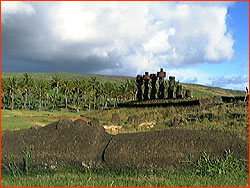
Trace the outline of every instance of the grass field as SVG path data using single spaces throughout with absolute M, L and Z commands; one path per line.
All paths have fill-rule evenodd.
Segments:
M 107 130 L 110 134 L 168 129 L 185 129 L 208 130 L 218 130 L 233 133 L 248 142 L 249 138 L 248 132 L 249 128 L 248 118 L 249 119 L 248 103 L 238 102 L 236 103 L 224 103 L 217 105 L 212 105 L 204 107 L 195 106 L 189 107 L 169 107 L 165 108 L 161 107 L 155 108 L 121 108 L 92 111 L 82 111 L 78 113 L 62 111 L 58 111 L 52 112 L 48 111 L 40 112 L 35 111 L 13 110 L 15 111 L 5 110 L 1 110 L 1 130 L 14 129 L 20 129 L 29 128 L 35 125 L 44 126 L 51 122 L 64 118 L 69 118 L 73 120 L 80 118 L 90 121 L 95 118 L 99 119 L 101 125 L 107 128 L 112 127 L 116 127 Z M 144 186 L 206 186 L 241 187 L 239 186 L 247 187 L 249 180 L 247 170 L 239 170 L 222 174 L 217 174 L 213 176 L 207 175 L 198 175 L 189 170 L 183 171 L 157 171 L 127 170 L 116 172 L 104 169 L 90 170 L 78 167 L 66 167 L 68 168 L 46 171 L 38 171 L 34 170 L 32 173 L 27 175 L 23 174 L 16 176 L 6 173 L 2 173 L 2 177 L 1 182 L 3 187 L 12 187 L 16 186 L 21 187 L 32 186 L 60 187 L 64 186 L 68 187 L 73 186 L 121 186 L 126 187 L 131 186 L 135 187 Z M 111 123 L 112 115 L 115 113 L 119 114 L 121 120 L 118 124 Z M 136 114 L 139 118 L 139 122 L 132 124 L 128 122 L 128 117 Z
M 93 77 L 96 77 L 97 80 L 101 82 L 106 82 L 108 81 L 114 83 L 114 82 L 119 83 L 121 83 L 127 80 L 133 79 L 135 79 L 131 77 L 119 76 L 110 76 L 106 75 L 88 74 L 80 74 L 64 72 L 58 72 L 56 73 L 30 73 L 30 74 L 34 80 L 44 80 L 48 81 L 52 79 L 52 77 L 57 76 L 64 79 L 72 80 L 76 79 L 85 80 L 90 80 L 92 76 Z M 1 79 L 4 79 L 15 76 L 18 78 L 20 78 L 22 77 L 24 73 L 20 72 L 16 73 L 8 72 L 2 72 L 1 75 Z
M 226 187 L 248 187 L 248 173 L 245 171 L 241 171 L 233 173 L 229 173 L 225 175 L 212 176 L 200 176 L 188 171 L 176 172 L 178 171 L 151 171 L 125 170 L 117 172 L 107 170 L 103 169 L 95 170 L 88 170 L 80 168 L 72 168 L 68 167 L 57 171 L 35 172 L 31 175 L 21 175 L 17 177 L 14 177 L 10 175 L 2 174 L 2 178 L 1 185 L 3 187 L 87 187 L 156 187 L 219 187 L 217 186 Z

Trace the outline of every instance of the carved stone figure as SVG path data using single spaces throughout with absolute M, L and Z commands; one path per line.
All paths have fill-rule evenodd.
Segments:
M 157 91 L 156 86 L 157 79 L 157 75 L 155 74 L 150 74 L 151 82 L 152 89 L 151 90 L 150 99 L 152 100 L 156 99 L 156 95 Z
M 175 77 L 173 76 L 169 76 L 169 84 L 168 93 L 168 97 L 169 99 L 173 99 L 174 97 L 175 82 Z
M 157 73 L 157 77 L 159 77 L 159 94 L 158 92 L 159 99 L 164 99 L 165 97 L 165 83 L 164 79 L 166 76 L 166 72 L 163 72 L 163 68 L 161 68 L 159 73 L 158 71 Z
M 176 94 L 176 98 L 179 98 L 177 99 L 183 98 L 182 89 L 182 85 L 178 85 L 177 87 Z
M 142 75 L 137 75 L 136 79 L 137 85 L 137 90 L 138 88 L 137 95 L 137 100 L 141 101 L 142 99 L 142 91 L 143 79 Z
M 149 86 L 148 86 L 150 78 L 149 73 L 150 72 L 145 72 L 145 75 L 143 75 L 144 84 L 144 88 L 143 99 L 145 100 L 149 100 Z

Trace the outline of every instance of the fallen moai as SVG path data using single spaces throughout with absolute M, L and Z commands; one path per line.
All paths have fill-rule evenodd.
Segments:
M 169 130 L 157 131 L 123 134 L 119 134 L 114 137 L 111 140 L 105 152 L 104 159 L 105 162 L 108 167 L 117 169 L 126 167 L 145 168 L 157 168 L 176 169 L 180 169 L 184 167 L 183 161 L 186 161 L 191 156 L 194 161 L 198 160 L 202 152 L 210 153 L 214 158 L 221 158 L 226 150 L 234 151 L 235 157 L 248 159 L 248 146 L 246 143 L 232 135 L 227 135 L 224 133 L 216 131 L 201 131 L 189 130 L 171 129 Z
M 201 156 L 202 152 L 207 152 L 213 157 L 222 157 L 226 149 L 232 151 L 237 158 L 243 158 L 248 160 L 248 144 L 234 135 L 216 131 L 203 131 L 175 129 L 156 131 L 133 133 L 127 133 L 115 135 L 111 135 L 106 132 L 103 127 L 99 126 L 87 125 L 78 120 L 76 124 L 70 120 L 60 120 L 43 127 L 35 129 L 27 129 L 11 131 L 3 131 L 1 139 L 1 166 L 2 168 L 10 162 L 6 159 L 11 156 L 15 163 L 23 165 L 23 156 L 22 152 L 28 148 L 32 149 L 32 165 L 42 168 L 57 168 L 62 166 L 71 164 L 84 166 L 90 168 L 95 168 L 101 166 L 113 169 L 118 169 L 126 167 L 173 169 L 180 169 L 184 167 L 184 163 L 181 161 L 187 160 L 191 155 L 193 160 L 197 160 Z
M 82 165 L 92 167 L 100 166 L 102 163 L 102 155 L 105 148 L 112 137 L 112 136 L 105 131 L 103 127 L 99 126 L 87 125 L 78 121 L 74 122 L 68 119 L 58 121 L 37 129 L 27 129 L 12 131 L 3 131 L 1 137 L 1 155 L 2 165 L 8 163 L 7 157 L 12 156 L 17 163 L 22 163 L 22 152 L 28 149 L 32 150 L 33 165 L 43 168 L 56 167 L 54 168 L 64 165 L 71 164 Z

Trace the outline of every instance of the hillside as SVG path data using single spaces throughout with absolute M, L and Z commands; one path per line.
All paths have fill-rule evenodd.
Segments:
M 57 72 L 53 73 L 28 73 L 36 80 L 51 80 L 53 76 L 57 76 L 64 79 L 72 80 L 76 79 L 83 80 L 89 80 L 93 77 L 96 77 L 97 80 L 101 82 L 108 82 L 106 81 L 112 82 L 121 83 L 127 80 L 129 80 L 133 79 L 132 77 L 118 76 L 101 75 L 95 74 L 80 74 L 64 72 Z M 2 72 L 1 75 L 1 79 L 5 79 L 7 78 L 16 76 L 17 78 L 21 78 L 24 73 L 25 72 L 14 73 L 16 72 Z
M 31 76 L 36 80 L 47 80 L 47 81 L 52 79 L 52 76 L 58 76 L 61 78 L 71 80 L 77 79 L 82 80 L 89 80 L 93 77 L 96 77 L 97 80 L 103 83 L 104 82 L 109 82 L 122 84 L 123 83 L 127 80 L 131 80 L 136 79 L 132 77 L 118 76 L 101 75 L 95 74 L 81 74 L 62 72 L 57 72 L 55 73 L 30 73 Z M 181 83 L 184 87 L 186 89 L 190 89 L 193 91 L 193 95 L 196 97 L 200 97 L 221 96 L 235 96 L 244 95 L 245 93 L 244 91 L 225 89 L 217 87 L 206 86 L 195 84 L 191 84 Z M 24 73 L 22 72 L 18 73 L 10 72 L 2 72 L 1 75 L 1 79 L 5 79 L 7 78 L 16 76 L 17 78 L 21 78 Z

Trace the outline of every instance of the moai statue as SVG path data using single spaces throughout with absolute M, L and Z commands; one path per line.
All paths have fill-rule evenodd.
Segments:
M 143 99 L 145 100 L 149 100 L 149 86 L 148 86 L 150 78 L 149 73 L 150 72 L 145 72 L 145 75 L 143 75 L 144 84 L 144 88 Z
M 163 72 L 163 68 L 161 68 L 159 73 L 158 71 L 157 73 L 157 77 L 159 77 L 159 99 L 164 99 L 165 95 L 165 84 L 164 79 L 166 76 L 166 72 Z
M 161 68 L 159 73 L 158 71 L 157 73 L 157 77 L 159 77 L 159 99 L 164 99 L 165 95 L 165 83 L 164 79 L 166 76 L 166 72 L 163 72 L 163 68 Z
M 136 79 L 137 85 L 137 90 L 138 88 L 137 95 L 137 100 L 141 101 L 142 99 L 142 91 L 143 79 L 142 75 L 137 75 Z
M 150 99 L 152 100 L 156 99 L 156 95 L 157 89 L 156 89 L 157 75 L 155 74 L 150 74 L 151 82 L 152 89 L 151 90 Z
M 192 95 L 192 91 L 189 89 L 187 89 L 185 95 L 186 98 L 192 98 L 193 96 Z
M 173 99 L 174 97 L 174 93 L 175 81 L 175 77 L 173 76 L 169 76 L 169 84 L 168 93 L 168 97 L 169 99 Z
M 182 89 L 182 85 L 178 85 L 176 91 L 176 98 L 181 99 L 179 98 L 183 98 Z

